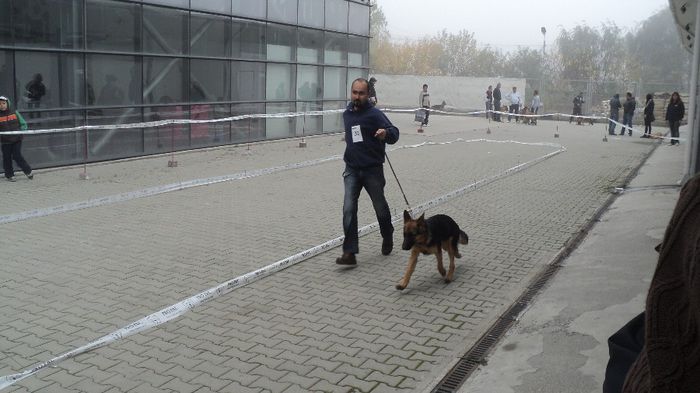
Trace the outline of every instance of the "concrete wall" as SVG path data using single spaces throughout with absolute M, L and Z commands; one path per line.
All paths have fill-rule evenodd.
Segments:
M 370 74 L 378 80 L 376 87 L 380 107 L 391 107 L 414 108 L 418 106 L 418 96 L 424 83 L 429 85 L 428 91 L 430 95 L 432 105 L 440 104 L 445 101 L 448 109 L 465 110 L 485 110 L 485 93 L 489 85 L 495 86 L 500 81 L 503 101 L 507 103 L 506 94 L 512 91 L 512 87 L 516 86 L 522 98 L 528 103 L 531 97 L 523 97 L 526 84 L 525 79 L 511 78 L 485 78 L 463 77 L 402 75 Z

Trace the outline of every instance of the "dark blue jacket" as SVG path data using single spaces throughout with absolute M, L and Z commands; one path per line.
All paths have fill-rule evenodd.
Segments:
M 347 165 L 356 169 L 364 169 L 383 165 L 385 158 L 385 143 L 392 144 L 397 142 L 399 138 L 399 129 L 393 125 L 385 115 L 378 109 L 367 102 L 364 106 L 355 110 L 351 102 L 343 113 L 346 147 L 344 155 L 344 160 Z M 359 125 L 361 130 L 362 138 L 362 142 L 353 143 L 352 132 L 352 126 Z M 374 136 L 377 130 L 382 128 L 387 130 L 385 141 L 382 141 Z

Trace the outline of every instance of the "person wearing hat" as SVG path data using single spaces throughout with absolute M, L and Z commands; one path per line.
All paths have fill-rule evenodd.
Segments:
M 376 105 L 378 101 L 375 86 L 375 82 L 376 84 L 377 80 L 374 76 L 369 79 L 369 91 L 368 95 L 369 101 L 372 105 Z
M 23 157 L 21 153 L 22 135 L 14 134 L 10 135 L 0 135 L 0 141 L 3 158 L 4 175 L 8 181 L 15 181 L 14 176 L 13 160 L 17 163 L 28 178 L 33 179 L 32 169 Z M 20 114 L 12 108 L 10 100 L 4 96 L 0 96 L 0 132 L 27 130 L 27 125 L 24 119 Z

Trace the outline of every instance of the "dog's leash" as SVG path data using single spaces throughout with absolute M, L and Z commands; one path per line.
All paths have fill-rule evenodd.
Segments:
M 385 156 L 387 161 L 396 180 L 404 199 L 406 204 L 408 208 L 407 210 L 410 212 L 412 210 L 405 194 L 398 178 L 391 163 L 387 153 L 385 152 Z

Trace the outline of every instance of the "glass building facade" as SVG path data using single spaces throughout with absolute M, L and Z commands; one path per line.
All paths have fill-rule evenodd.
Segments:
M 87 125 L 114 125 L 172 119 L 206 120 L 239 115 L 337 109 L 343 109 L 348 99 L 349 81 L 368 75 L 369 31 L 369 1 L 359 0 L 3 0 L 6 6 L 0 16 L 0 94 L 11 98 L 31 129 L 63 128 Z M 44 167 L 161 153 L 177 150 L 339 131 L 343 127 L 340 113 L 317 116 L 175 125 L 151 128 L 119 128 L 36 135 L 25 139 L 23 152 L 34 167 Z

